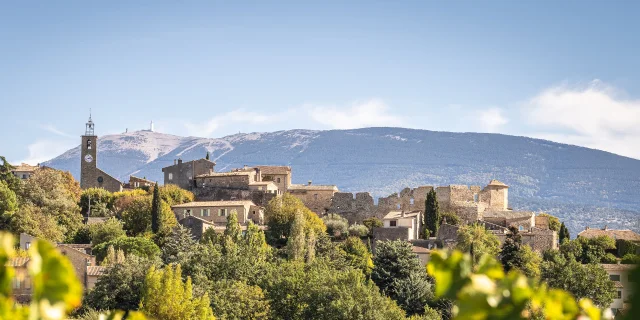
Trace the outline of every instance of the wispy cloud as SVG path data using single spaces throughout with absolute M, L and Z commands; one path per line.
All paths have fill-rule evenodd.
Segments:
M 27 163 L 33 165 L 44 162 L 53 158 L 59 155 L 76 146 L 77 144 L 69 140 L 45 139 L 41 139 L 43 140 L 38 140 L 32 143 L 27 146 L 28 154 L 27 158 L 16 162 L 21 163 Z
M 334 106 L 306 105 L 305 108 L 312 120 L 327 127 L 335 129 L 348 129 L 377 126 L 402 126 L 405 122 L 402 117 L 391 113 L 390 108 L 381 99 L 373 99 L 367 101 L 354 103 L 348 106 Z
M 47 125 L 42 125 L 41 128 L 49 132 L 57 135 L 62 137 L 71 138 L 76 138 L 76 136 L 73 136 L 58 129 L 54 126 L 50 124 L 45 124 Z
M 232 130 L 237 127 L 245 129 L 247 125 L 255 125 L 262 124 L 279 119 L 277 114 L 270 115 L 249 111 L 242 109 L 238 109 L 215 116 L 206 121 L 198 123 L 188 122 L 183 122 L 189 134 L 195 136 L 210 136 L 215 132 Z
M 492 133 L 498 132 L 500 128 L 509 122 L 509 121 L 503 113 L 502 109 L 493 107 L 485 110 L 478 111 L 477 116 L 481 126 L 484 131 Z
M 595 79 L 586 86 L 578 87 L 558 86 L 547 89 L 528 101 L 524 108 L 525 115 L 529 122 L 540 130 L 533 134 L 538 137 L 560 142 L 575 144 L 608 151 L 640 159 L 640 100 L 631 100 L 623 98 L 618 90 Z

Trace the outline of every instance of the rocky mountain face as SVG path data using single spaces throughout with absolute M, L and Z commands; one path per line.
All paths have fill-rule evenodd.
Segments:
M 386 196 L 407 187 L 458 184 L 485 186 L 493 177 L 509 185 L 510 205 L 513 209 L 543 210 L 558 216 L 568 224 L 573 236 L 585 226 L 640 229 L 640 160 L 620 156 L 607 152 L 531 138 L 495 134 L 439 132 L 398 128 L 367 128 L 363 129 L 319 131 L 295 130 L 261 133 L 238 134 L 221 138 L 182 137 L 149 131 L 139 131 L 98 137 L 98 167 L 124 182 L 131 174 L 163 183 L 162 168 L 173 164 L 175 159 L 180 158 L 186 161 L 204 157 L 208 151 L 216 164 L 216 171 L 225 171 L 245 165 L 287 165 L 293 168 L 293 183 L 335 184 L 343 191 L 357 192 L 368 191 L 374 196 Z M 51 167 L 70 171 L 78 179 L 80 164 L 80 151 L 79 146 L 45 163 Z

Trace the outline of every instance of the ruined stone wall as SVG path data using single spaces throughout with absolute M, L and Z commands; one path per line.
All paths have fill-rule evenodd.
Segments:
M 207 187 L 216 188 L 247 189 L 249 189 L 249 183 L 253 182 L 255 175 L 230 175 L 226 176 L 208 176 L 200 177 L 196 178 L 197 186 L 199 188 L 205 188 Z
M 437 237 L 438 240 L 446 241 L 447 240 L 456 240 L 457 238 L 457 234 L 459 227 L 457 226 L 452 225 L 444 223 L 443 223 L 438 230 Z
M 522 243 L 525 244 L 530 245 L 533 250 L 537 252 L 542 252 L 549 249 L 558 249 L 558 245 L 557 232 L 550 230 L 543 230 L 535 228 L 529 232 L 520 232 L 522 239 Z M 501 245 L 502 245 L 506 239 L 507 233 L 496 233 Z
M 275 193 L 266 193 L 262 191 L 257 191 L 237 189 L 220 188 L 210 187 L 205 187 L 192 190 L 195 196 L 195 201 L 221 201 L 244 200 L 248 200 L 253 201 L 253 203 L 259 206 L 265 207 L 271 199 L 277 196 Z
M 479 202 L 483 204 L 487 209 L 492 210 L 507 210 L 508 206 L 508 188 L 498 188 L 491 186 L 486 186 L 479 194 Z
M 304 190 L 300 191 L 296 190 L 290 190 L 289 193 L 299 199 L 303 202 L 305 206 L 318 215 L 321 216 L 328 212 L 328 211 L 332 205 L 332 201 L 334 194 L 335 194 L 333 190 L 314 190 L 310 191 Z

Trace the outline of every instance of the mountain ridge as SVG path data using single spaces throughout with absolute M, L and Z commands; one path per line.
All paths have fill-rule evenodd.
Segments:
M 218 138 L 183 137 L 145 130 L 98 137 L 98 167 L 124 182 L 130 174 L 162 182 L 161 168 L 170 165 L 179 157 L 186 161 L 204 157 L 208 151 L 216 163 L 216 171 L 225 171 L 245 165 L 289 165 L 293 169 L 293 183 L 305 183 L 309 180 L 321 184 L 336 184 L 342 192 L 370 192 L 374 197 L 385 196 L 404 188 L 422 185 L 447 185 L 451 184 L 484 185 L 494 177 L 510 185 L 510 200 L 514 208 L 551 211 L 562 217 L 576 217 L 576 222 L 569 221 L 575 231 L 601 218 L 603 209 L 613 215 L 611 227 L 618 225 L 638 229 L 640 200 L 635 191 L 640 189 L 640 160 L 621 156 L 608 152 L 533 138 L 483 133 L 458 133 L 399 128 L 378 127 L 360 129 L 323 131 L 300 129 L 271 132 L 241 133 Z M 52 167 L 70 171 L 78 178 L 80 155 L 78 146 L 45 163 Z M 600 216 L 590 219 L 577 217 L 589 215 L 589 211 Z

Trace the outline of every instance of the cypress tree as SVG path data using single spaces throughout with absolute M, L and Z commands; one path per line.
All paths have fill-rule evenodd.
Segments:
M 160 229 L 160 216 L 161 204 L 161 200 L 159 192 L 159 187 L 157 182 L 156 182 L 153 193 L 152 205 L 151 216 L 151 224 L 152 232 L 154 233 L 158 233 Z
M 205 160 L 206 158 L 206 160 L 210 160 L 210 155 L 209 151 L 207 151 L 206 156 Z
M 237 212 L 236 210 L 232 210 L 227 218 L 226 228 L 224 232 L 224 235 L 230 237 L 234 242 L 238 242 L 240 240 L 241 236 L 241 232 L 240 225 L 238 221 Z
M 303 214 L 299 211 L 296 211 L 294 219 L 291 228 L 290 235 L 287 242 L 286 249 L 287 255 L 290 260 L 303 260 L 305 256 L 306 247 L 307 243 L 304 230 L 305 222 Z
M 510 226 L 505 241 L 502 246 L 500 255 L 500 259 L 505 271 L 507 272 L 514 268 L 518 268 L 524 264 L 524 262 L 520 260 L 521 256 L 519 253 L 522 241 L 521 236 L 517 228 Z
M 425 206 L 424 223 L 426 229 L 429 230 L 429 234 L 432 236 L 436 236 L 438 230 L 440 217 L 439 208 L 436 196 L 435 190 L 432 189 L 427 195 L 425 202 Z
M 559 242 L 562 243 L 563 243 L 564 239 L 570 240 L 570 237 L 569 232 L 564 223 L 563 221 L 558 232 Z

